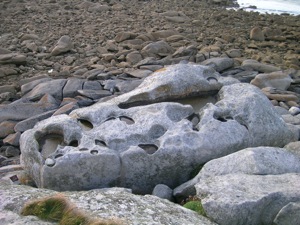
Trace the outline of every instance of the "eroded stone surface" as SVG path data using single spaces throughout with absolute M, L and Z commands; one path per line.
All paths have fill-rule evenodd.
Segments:
M 300 174 L 290 173 L 277 175 L 268 175 L 262 176 L 258 175 L 238 174 L 231 174 L 220 176 L 216 176 L 201 180 L 196 186 L 197 195 L 202 199 L 202 204 L 208 217 L 212 218 L 216 223 L 223 225 L 232 225 L 247 224 L 252 225 L 267 224 L 271 224 L 278 213 L 282 208 L 290 202 L 299 201 L 300 197 L 299 191 L 300 185 Z
M 120 107 L 125 107 L 162 101 L 168 101 L 176 99 L 182 99 L 187 97 L 215 95 L 223 85 L 219 81 L 219 74 L 213 69 L 205 66 L 186 64 L 176 64 L 178 65 L 169 66 L 156 71 L 142 82 L 137 88 L 132 91 L 117 98 L 115 101 L 118 102 Z
M 21 139 L 22 163 L 39 187 L 49 188 L 57 190 L 77 190 L 116 186 L 131 188 L 136 193 L 151 193 L 155 185 L 162 183 L 174 188 L 190 179 L 190 175 L 194 169 L 212 159 L 224 156 L 247 147 L 264 145 L 275 146 L 282 146 L 296 139 L 268 100 L 259 89 L 251 85 L 239 83 L 222 87 L 218 95 L 220 100 L 215 104 L 209 103 L 197 114 L 189 104 L 185 106 L 177 103 L 161 103 L 124 109 L 119 107 L 121 100 L 126 99 L 128 95 L 133 98 L 142 90 L 143 84 L 133 91 L 103 103 L 99 103 L 89 107 L 73 111 L 69 116 L 55 116 L 40 123 L 33 129 L 25 132 Z M 168 96 L 174 96 L 173 90 L 168 89 L 163 92 Z M 148 89 L 153 90 L 152 86 L 148 82 Z M 199 68 L 203 73 L 203 67 Z M 180 67 L 174 66 L 181 71 Z M 154 101 L 159 99 L 153 97 Z M 190 89 L 182 89 L 186 91 Z
M 197 176 L 191 180 L 185 183 L 178 187 L 174 191 L 174 195 L 178 198 L 185 198 L 191 195 L 196 195 L 195 191 L 194 186 L 202 180 L 211 177 L 224 175 L 229 174 L 240 174 L 265 175 L 275 175 L 289 173 L 300 173 L 300 158 L 298 155 L 291 152 L 283 148 L 267 147 L 257 147 L 255 148 L 248 148 L 217 159 L 212 160 L 205 164 Z
M 151 195 L 142 196 L 130 194 L 130 190 L 121 188 L 111 188 L 109 189 L 97 189 L 89 191 L 73 192 L 64 192 L 65 197 L 71 201 L 75 206 L 94 217 L 106 219 L 117 218 L 121 220 L 124 224 L 133 225 L 158 225 L 162 224 L 171 225 L 194 224 L 213 225 L 214 223 L 192 211 L 170 202 Z M 20 185 L 9 185 L 4 183 L 0 183 L 0 211 L 4 210 L 10 214 L 15 214 L 19 213 L 24 204 L 29 200 L 34 200 L 55 195 L 57 192 L 45 189 L 38 189 Z M 51 224 L 47 222 L 43 223 L 35 217 L 22 217 L 16 216 L 14 221 L 27 221 L 32 218 L 33 222 L 31 223 L 36 225 L 41 224 Z

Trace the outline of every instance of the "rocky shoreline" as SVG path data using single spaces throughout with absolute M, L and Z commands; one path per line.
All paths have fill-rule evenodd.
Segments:
M 0 17 L 4 19 L 0 26 L 0 201 L 0 219 L 10 225 L 14 220 L 24 222 L 28 218 L 17 216 L 23 204 L 38 193 L 41 198 L 57 193 L 46 189 L 65 191 L 67 197 L 94 216 L 103 218 L 120 217 L 125 224 L 231 224 L 297 224 L 300 198 L 298 193 L 300 164 L 299 150 L 300 100 L 299 78 L 300 74 L 300 16 L 259 14 L 225 9 L 232 1 L 137 1 L 68 1 L 42 0 L 35 3 L 24 1 L 1 1 L 0 6 Z M 209 220 L 162 198 L 179 201 L 195 195 L 200 199 Z M 104 205 L 93 196 L 101 196 L 109 202 Z M 30 217 L 31 224 L 49 224 Z M 195 178 L 189 175 L 203 167 Z M 254 183 L 258 185 L 259 191 L 250 189 Z M 83 192 L 75 192 L 96 188 L 109 188 Z M 95 202 L 95 208 L 86 205 L 91 201 Z M 160 205 L 162 211 L 156 211 L 155 204 Z M 141 197 L 133 194 L 153 194 Z M 265 188 L 268 183 L 274 188 Z M 28 187 L 37 185 L 40 189 Z M 122 205 L 125 211 L 118 211 Z M 269 208 L 268 204 L 276 205 Z

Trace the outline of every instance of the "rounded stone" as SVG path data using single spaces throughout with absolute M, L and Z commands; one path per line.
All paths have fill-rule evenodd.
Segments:
M 54 166 L 56 162 L 55 161 L 54 159 L 48 158 L 45 160 L 45 165 L 49 166 L 50 167 Z

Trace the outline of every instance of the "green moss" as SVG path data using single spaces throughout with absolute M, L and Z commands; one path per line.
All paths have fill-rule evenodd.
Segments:
M 203 216 L 206 216 L 206 214 L 204 209 L 200 200 L 196 200 L 198 201 L 190 201 L 183 205 L 183 207 L 184 207 L 188 209 L 192 210 Z
M 82 211 L 81 211 L 67 200 L 63 195 L 59 194 L 53 196 L 33 201 L 26 203 L 21 212 L 22 216 L 33 215 L 39 217 L 40 219 L 47 220 L 60 223 L 58 225 L 120 225 L 123 223 L 116 219 L 93 219 Z

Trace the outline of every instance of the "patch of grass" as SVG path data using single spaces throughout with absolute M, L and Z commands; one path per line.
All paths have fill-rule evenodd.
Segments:
M 183 206 L 184 207 L 188 209 L 192 210 L 203 216 L 207 217 L 206 213 L 202 205 L 201 200 L 194 196 L 195 197 L 190 197 Z
M 58 225 L 122 225 L 121 221 L 114 219 L 93 219 L 82 211 L 69 202 L 67 198 L 60 194 L 48 197 L 37 200 L 31 201 L 25 204 L 21 212 L 22 216 L 33 215 L 39 217 L 40 219 L 47 220 L 60 223 Z

